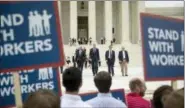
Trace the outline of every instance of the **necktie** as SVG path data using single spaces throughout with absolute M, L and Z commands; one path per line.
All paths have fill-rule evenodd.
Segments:
M 125 56 L 125 51 L 123 51 L 123 59 L 127 58 Z

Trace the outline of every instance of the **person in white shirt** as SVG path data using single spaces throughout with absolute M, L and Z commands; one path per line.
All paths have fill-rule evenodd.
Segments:
M 119 51 L 119 53 L 118 57 L 121 69 L 122 75 L 122 76 L 126 75 L 124 76 L 128 76 L 128 71 L 127 73 L 128 69 L 127 65 L 129 62 L 129 58 L 128 53 L 125 49 L 123 46 L 121 51 Z
M 68 68 L 64 71 L 62 81 L 63 79 L 63 86 L 65 87 L 66 91 L 66 92 L 61 98 L 61 108 L 71 108 L 75 107 L 82 108 L 92 108 L 91 106 L 84 102 L 83 102 L 81 98 L 78 94 L 79 90 L 82 85 L 82 73 L 79 69 L 74 67 L 69 67 L 71 68 Z
M 94 108 L 127 108 L 125 104 L 126 103 L 121 102 L 123 101 L 118 100 L 113 97 L 112 96 L 110 92 L 110 88 L 112 84 L 112 79 L 111 75 L 108 72 L 102 71 L 100 72 L 94 77 L 94 81 L 95 85 L 97 88 L 99 92 L 97 96 L 97 97 L 94 98 L 87 101 L 88 105 L 89 104 Z

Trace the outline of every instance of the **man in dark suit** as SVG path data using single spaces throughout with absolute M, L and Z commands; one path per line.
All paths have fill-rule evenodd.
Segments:
M 123 77 L 125 73 L 125 76 L 128 76 L 127 69 L 128 71 L 127 65 L 129 62 L 129 58 L 128 53 L 125 49 L 123 46 L 121 51 L 119 51 L 119 55 L 118 56 L 121 69 L 122 75 Z
M 93 48 L 90 49 L 89 56 L 92 66 L 93 77 L 94 76 L 97 74 L 98 70 L 98 65 L 100 58 L 99 54 L 99 50 L 100 49 L 96 48 L 96 44 L 93 44 Z
M 84 64 L 86 69 L 87 68 L 87 64 L 88 60 L 87 61 L 87 56 L 86 56 L 85 57 Z M 86 52 L 87 52 L 85 47 L 83 48 L 85 55 L 86 55 Z
M 76 62 L 75 55 L 76 57 L 75 53 L 72 57 L 73 67 L 76 67 Z
M 108 67 L 108 72 L 113 75 L 111 76 L 114 76 L 114 70 L 115 56 L 115 52 L 116 51 L 112 50 L 112 46 L 110 44 L 109 48 L 110 49 L 106 51 L 105 55 L 105 59 L 107 63 Z
M 86 56 L 83 49 L 82 48 L 81 46 L 80 48 L 76 50 L 76 60 L 78 67 L 82 72 L 83 70 L 83 66 Z

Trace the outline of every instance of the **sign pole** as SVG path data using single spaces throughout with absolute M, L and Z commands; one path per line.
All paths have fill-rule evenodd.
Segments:
M 19 73 L 18 72 L 14 72 L 13 75 L 14 83 L 15 95 L 14 94 L 15 98 L 16 107 L 18 108 L 22 108 L 22 103 L 21 90 L 20 81 L 19 77 Z
M 174 90 L 178 89 L 177 88 L 177 80 L 173 80 L 175 81 L 171 81 L 171 85 Z

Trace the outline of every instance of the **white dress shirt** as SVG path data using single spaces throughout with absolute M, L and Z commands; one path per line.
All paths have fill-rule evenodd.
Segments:
M 98 93 L 98 96 L 92 99 L 87 101 L 88 105 L 89 104 L 94 108 L 127 108 L 127 107 L 124 103 L 119 100 L 118 100 L 113 97 L 112 96 L 110 93 Z
M 74 107 L 78 108 L 76 107 L 81 108 L 92 108 L 90 105 L 82 101 L 81 97 L 78 95 L 64 94 L 61 98 L 61 103 L 60 107 L 63 108 L 76 108 Z
M 79 50 L 79 54 L 81 57 L 82 51 L 82 49 Z
M 125 51 L 122 51 L 123 57 L 123 59 L 127 58 L 125 56 Z
M 109 59 L 111 59 L 112 52 L 113 51 L 109 50 Z

